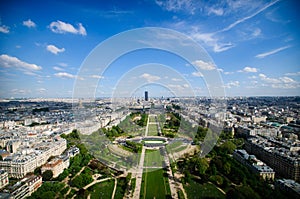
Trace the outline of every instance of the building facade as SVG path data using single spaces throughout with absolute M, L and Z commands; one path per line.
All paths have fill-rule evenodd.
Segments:
M 48 170 L 52 171 L 53 175 L 53 178 L 55 178 L 59 176 L 64 170 L 64 169 L 69 167 L 69 157 L 67 156 L 61 156 L 58 158 L 56 158 L 47 163 L 41 167 L 41 171 L 42 173 Z
M 247 167 L 254 173 L 258 174 L 262 179 L 267 180 L 274 180 L 275 176 L 275 171 L 274 173 L 273 169 L 268 166 L 263 162 L 257 159 L 254 155 L 250 155 L 244 150 L 235 150 L 232 157 Z
M 10 193 L 10 197 L 8 198 L 19 199 L 23 199 L 29 196 L 37 190 L 42 184 L 42 178 L 41 176 L 37 176 L 34 175 L 27 177 L 18 182 L 13 186 L 11 188 Z
M 5 171 L 4 170 L 0 170 L 0 189 L 1 189 L 7 185 L 9 184 L 8 173 Z
M 30 172 L 34 172 L 35 168 L 36 168 L 46 163 L 48 159 L 52 156 L 57 156 L 63 153 L 67 147 L 67 144 L 65 139 L 60 139 L 52 142 L 47 143 L 31 152 L 26 154 L 18 153 L 12 155 L 7 157 L 2 161 L 0 161 L 0 168 L 6 171 L 7 172 L 9 177 L 17 178 L 21 178 L 25 177 L 26 174 Z
M 294 181 L 295 180 L 285 179 L 280 179 L 275 182 L 275 187 L 278 188 L 283 191 L 287 193 L 289 197 L 299 198 L 300 196 L 300 184 Z
M 249 138 L 245 143 L 245 149 L 250 153 L 256 155 L 259 159 L 263 160 L 266 164 L 273 168 L 276 173 L 280 176 L 300 182 L 300 158 L 297 152 L 291 151 L 289 147 L 284 147 L 283 145 L 279 146 L 276 142 L 261 138 Z

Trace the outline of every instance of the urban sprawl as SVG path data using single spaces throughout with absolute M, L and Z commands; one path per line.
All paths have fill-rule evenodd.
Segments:
M 85 99 L 1 99 L 0 107 L 0 198 L 167 198 L 235 198 L 239 197 L 270 198 L 300 198 L 300 115 L 300 97 L 238 97 L 214 99 L 199 97 L 193 98 L 189 97 L 151 98 L 146 90 L 144 97 L 136 98 L 111 99 L 107 98 L 93 100 Z M 210 143 L 211 139 L 215 141 L 205 154 L 205 142 Z

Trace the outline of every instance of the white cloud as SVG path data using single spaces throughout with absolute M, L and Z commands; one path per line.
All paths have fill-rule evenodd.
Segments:
M 155 0 L 156 4 L 160 6 L 162 8 L 168 11 L 176 12 L 179 11 L 183 11 L 187 12 L 191 14 L 194 14 L 195 9 L 196 9 L 193 4 L 192 0 L 168 0 L 164 1 L 160 0 Z
M 273 78 L 267 77 L 267 76 L 263 74 L 259 74 L 259 78 L 267 84 L 264 86 L 269 86 L 273 88 L 290 89 L 298 88 L 300 87 L 300 83 L 296 81 L 291 78 L 284 76 L 285 77 Z
M 258 69 L 253 67 L 254 68 L 250 67 L 244 67 L 244 69 L 237 71 L 240 72 L 250 73 L 254 73 L 258 72 Z
M 259 78 L 265 82 L 268 83 L 280 83 L 281 81 L 279 79 L 267 77 L 265 74 L 259 74 Z
M 215 8 L 211 7 L 209 8 L 208 9 L 208 15 L 213 14 L 217 15 L 218 16 L 222 16 L 224 14 L 224 10 L 221 8 Z
M 225 85 L 225 88 L 229 88 L 238 87 L 240 86 L 240 82 L 238 81 L 231 81 Z
M 219 42 L 219 38 L 214 34 L 216 33 L 203 33 L 195 32 L 191 34 L 191 37 L 198 41 L 200 41 L 207 45 L 208 46 L 212 47 L 214 52 L 222 52 L 228 50 L 233 47 L 235 45 L 230 42 L 225 43 Z
M 179 82 L 183 80 L 179 78 L 178 78 L 173 78 L 170 80 L 177 82 Z
M 67 78 L 75 79 L 76 77 L 77 76 L 64 72 L 60 72 L 55 74 L 56 77 Z
M 62 48 L 61 49 L 53 45 L 47 45 L 46 49 L 50 52 L 54 54 L 56 54 L 64 52 L 65 50 L 66 49 Z
M 196 77 L 203 77 L 203 74 L 199 71 L 197 72 L 193 72 L 192 75 Z
M 86 30 L 80 22 L 78 25 L 78 33 L 81 35 L 87 35 Z
M 261 29 L 257 28 L 252 32 L 252 36 L 254 37 L 258 37 L 261 33 Z
M 198 67 L 203 70 L 213 70 L 217 68 L 211 63 L 208 63 L 201 60 L 197 60 L 192 63 L 192 64 Z
M 280 80 L 284 83 L 296 83 L 296 81 L 288 77 L 281 77 Z
M 59 63 L 57 64 L 63 67 L 67 67 L 69 65 L 65 63 Z
M 46 89 L 45 88 L 40 88 L 36 90 L 40 93 L 42 93 L 46 92 Z
M 267 4 L 263 7 L 257 11 L 250 15 L 236 21 L 230 24 L 230 25 L 219 31 L 217 32 L 223 32 L 228 31 L 235 27 L 237 25 L 245 21 L 254 17 L 265 10 L 279 1 L 280 0 L 276 0 L 276 1 L 271 2 Z
M 264 74 L 259 74 L 259 76 L 261 79 L 265 79 L 267 76 Z
M 30 70 L 41 70 L 42 68 L 42 67 L 35 64 L 30 64 L 20 60 L 16 57 L 14 57 L 4 54 L 3 53 L 0 57 L 0 64 L 2 67 L 13 68 L 20 68 Z
M 53 69 L 57 71 L 64 71 L 64 69 L 56 66 L 54 66 Z
M 226 27 L 218 31 L 210 33 L 205 33 L 197 31 L 195 31 L 191 33 L 191 37 L 198 41 L 202 42 L 207 45 L 207 46 L 212 47 L 214 52 L 222 52 L 230 49 L 234 47 L 235 45 L 231 42 L 219 42 L 223 39 L 222 36 L 218 36 L 218 33 L 222 33 L 230 30 L 239 24 L 244 22 L 254 17 L 265 10 L 279 1 L 280 0 L 276 0 L 276 1 L 269 3 L 265 5 L 257 11 L 250 15 L 236 21 L 232 23 Z M 223 15 L 225 11 L 221 9 L 209 8 L 208 13 L 213 13 L 217 15 Z M 256 37 L 260 35 L 262 31 L 258 28 L 253 31 L 251 37 Z M 242 4 L 240 5 L 239 3 L 235 5 L 232 7 L 241 6 L 242 6 Z M 197 28 L 194 29 L 197 30 Z
M 103 79 L 105 77 L 98 75 L 91 75 L 91 78 L 99 79 Z
M 55 33 L 60 33 L 60 34 L 64 33 L 68 33 L 79 34 L 84 36 L 87 35 L 86 30 L 81 23 L 78 24 L 78 28 L 77 29 L 72 25 L 68 23 L 63 22 L 58 20 L 59 21 L 53 22 L 50 25 L 50 27 L 51 31 Z
M 226 75 L 230 75 L 235 73 L 233 72 L 229 72 L 227 71 L 223 73 Z
M 179 84 L 169 84 L 166 86 L 173 89 L 182 90 L 186 90 L 184 89 L 189 88 L 189 85 L 187 84 L 181 84 L 183 85 Z
M 300 71 L 299 72 L 289 73 L 284 74 L 287 76 L 300 76 Z
M 189 35 L 194 39 L 204 44 L 209 47 L 211 47 L 214 52 L 221 52 L 226 51 L 236 46 L 236 44 L 239 40 L 226 41 L 224 40 L 226 36 L 222 33 L 229 31 L 238 25 L 247 21 L 259 14 L 278 2 L 280 0 L 276 0 L 273 2 L 267 3 L 263 5 L 261 2 L 257 2 L 253 3 L 249 1 L 232 1 L 228 0 L 226 1 L 217 3 L 212 6 L 205 6 L 205 2 L 201 1 L 194 5 L 196 11 L 203 12 L 204 9 L 207 14 L 226 15 L 232 13 L 236 14 L 238 13 L 240 14 L 235 16 L 240 16 L 241 10 L 245 10 L 243 14 L 251 12 L 248 16 L 237 20 L 228 25 L 223 28 L 219 28 L 219 31 L 209 32 L 204 32 L 202 28 L 197 24 L 192 27 L 192 31 L 189 32 Z M 257 28 L 253 28 L 247 35 L 244 40 L 247 40 L 255 38 L 261 35 L 261 29 Z M 185 31 L 187 26 L 191 27 L 191 24 L 187 24 L 184 20 L 173 24 L 175 29 L 181 29 Z M 160 1 L 158 1 L 161 6 L 165 4 Z
M 9 27 L 4 25 L 0 26 L 0 32 L 5 33 L 5 34 L 9 33 Z
M 39 77 L 39 75 L 31 71 L 23 71 L 24 74 L 32 76 L 36 76 Z
M 147 73 L 145 73 L 141 75 L 140 78 L 144 78 L 145 79 L 149 82 L 153 82 L 162 79 L 158 76 L 155 76 Z
M 15 95 L 19 95 L 17 94 L 22 95 L 27 95 L 31 93 L 31 90 L 19 89 L 12 89 L 11 92 Z
M 268 52 L 262 53 L 255 56 L 257 58 L 263 58 L 268 56 L 279 52 L 286 49 L 291 47 L 289 44 L 288 46 L 284 46 L 270 51 Z
M 247 78 L 252 79 L 257 79 L 257 76 L 252 75 L 254 76 L 250 76 Z
M 36 24 L 32 21 L 31 20 L 31 19 L 26 20 L 28 21 L 23 21 L 23 25 L 29 27 L 27 28 L 31 28 L 34 27 L 32 28 L 36 27 Z

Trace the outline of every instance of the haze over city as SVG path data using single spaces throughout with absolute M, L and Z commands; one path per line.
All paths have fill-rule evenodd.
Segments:
M 0 98 L 13 98 L 34 97 L 41 98 L 72 97 L 74 84 L 81 65 L 89 54 L 98 44 L 119 33 L 136 28 L 151 27 L 168 28 L 184 34 L 194 40 L 206 50 L 213 61 L 212 65 L 217 68 L 223 80 L 226 96 L 274 96 L 299 95 L 300 79 L 299 59 L 300 55 L 299 38 L 299 14 L 296 9 L 299 5 L 297 1 L 276 0 L 272 1 L 218 1 L 213 3 L 204 1 L 181 0 L 157 1 L 146 0 L 142 1 L 51 1 L 47 2 L 31 1 L 9 1 L 1 2 L 0 11 L 0 41 L 1 45 L 0 54 Z M 95 97 L 110 97 L 119 79 L 131 69 L 136 66 L 149 63 L 160 63 L 168 66 L 184 76 L 192 86 L 197 96 L 204 96 L 208 95 L 206 86 L 201 79 L 202 74 L 194 70 L 190 63 L 180 59 L 171 53 L 147 49 L 125 55 L 112 63 L 104 74 L 94 74 L 89 77 L 100 80 Z M 186 84 L 179 79 L 168 77 L 164 74 L 157 75 L 158 71 L 154 74 L 150 66 L 149 71 L 142 74 L 136 78 L 152 83 L 160 79 L 168 78 L 173 88 L 186 89 Z M 166 88 L 148 85 L 146 88 L 152 96 L 167 96 Z M 144 88 L 132 95 L 142 97 Z M 211 70 L 211 65 L 202 65 L 202 70 Z

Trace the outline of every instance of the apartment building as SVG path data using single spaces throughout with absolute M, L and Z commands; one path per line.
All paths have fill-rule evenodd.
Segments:
M 284 144 L 277 141 L 264 138 L 260 137 L 250 138 L 246 141 L 245 146 L 246 151 L 257 156 L 258 158 L 262 160 L 268 165 L 273 168 L 277 175 L 282 176 L 282 177 L 294 180 L 298 182 L 300 181 L 300 158 L 297 149 L 295 152 L 295 147 L 291 146 L 290 147 Z
M 41 167 L 41 171 L 42 173 L 48 170 L 52 171 L 53 175 L 53 178 L 55 178 L 59 176 L 64 170 L 64 169 L 69 167 L 69 157 L 65 155 L 55 158 Z
M 35 168 L 36 168 L 46 163 L 48 159 L 52 156 L 57 156 L 63 153 L 67 147 L 67 144 L 65 139 L 54 139 L 52 140 L 47 142 L 43 142 L 38 146 L 33 146 L 36 148 L 27 149 L 29 150 L 24 150 L 6 157 L 3 161 L 0 161 L 0 168 L 4 170 L 8 173 L 9 177 L 17 178 L 21 178 L 25 177 L 26 174 L 30 172 L 34 172 Z
M 9 184 L 8 173 L 5 171 L 4 170 L 0 170 L 0 189 L 1 189 L 7 185 Z
M 253 155 L 249 155 L 245 150 L 235 150 L 233 154 L 233 157 L 242 164 L 249 168 L 252 172 L 258 174 L 262 179 L 267 180 L 265 179 L 274 180 L 275 176 L 275 173 L 272 168 L 271 168 L 263 162 L 258 159 Z
M 42 178 L 41 176 L 37 176 L 33 175 L 25 178 L 18 182 L 9 189 L 10 193 L 9 198 L 18 199 L 23 199 L 29 196 L 37 190 L 42 184 Z

